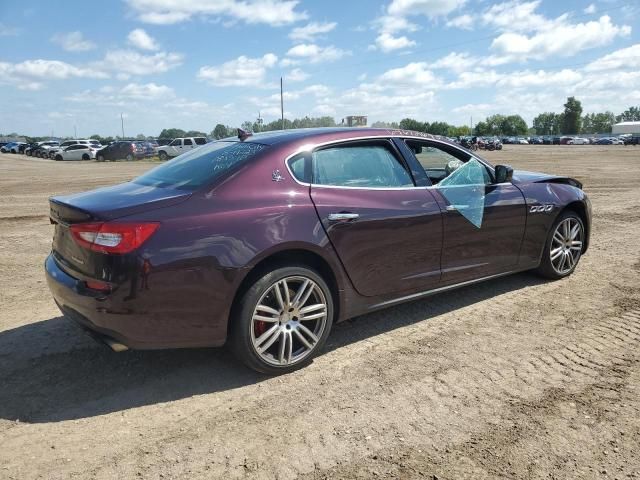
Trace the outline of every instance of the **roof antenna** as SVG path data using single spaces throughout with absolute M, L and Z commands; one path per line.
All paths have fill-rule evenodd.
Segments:
M 244 141 L 245 140 L 249 137 L 253 135 L 253 133 L 249 131 L 247 131 L 241 128 L 236 129 L 238 133 L 238 137 L 240 141 Z

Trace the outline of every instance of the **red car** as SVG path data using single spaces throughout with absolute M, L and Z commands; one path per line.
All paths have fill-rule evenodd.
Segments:
M 219 346 L 227 342 L 241 360 L 258 371 L 276 374 L 299 368 L 318 354 L 335 322 L 439 292 L 525 270 L 534 270 L 554 280 L 572 274 L 588 246 L 591 218 L 591 206 L 579 182 L 571 178 L 513 170 L 507 166 L 492 166 L 477 154 L 438 137 L 404 130 L 331 128 L 282 131 L 231 138 L 207 144 L 151 170 L 130 182 L 88 192 L 50 198 L 50 216 L 55 228 L 52 251 L 45 264 L 48 283 L 56 302 L 67 316 L 104 338 L 114 349 Z

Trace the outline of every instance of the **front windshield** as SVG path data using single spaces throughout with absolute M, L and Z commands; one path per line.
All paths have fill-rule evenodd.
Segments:
M 247 143 L 224 141 L 219 141 L 207 144 L 183 154 L 133 180 L 134 183 L 159 187 L 165 187 L 186 190 L 193 190 L 219 177 L 235 166 L 252 157 L 267 146 L 255 143 Z

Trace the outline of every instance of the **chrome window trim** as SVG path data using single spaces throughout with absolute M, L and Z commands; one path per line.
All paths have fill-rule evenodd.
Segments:
M 437 188 L 437 185 L 404 187 L 386 187 L 382 188 L 360 187 L 341 186 L 323 185 L 304 182 L 297 179 L 289 166 L 289 160 L 295 156 L 305 152 L 313 153 L 314 149 L 331 145 L 360 140 L 386 140 L 394 138 L 418 140 L 437 143 L 454 148 L 476 160 L 490 170 L 494 167 L 475 155 L 469 151 L 453 144 L 436 139 L 427 138 L 419 136 L 401 135 L 394 135 L 366 136 L 351 137 L 323 142 L 306 144 L 300 147 L 294 152 L 286 157 L 284 160 L 285 167 L 292 179 L 301 186 L 320 188 L 346 189 L 379 191 L 392 190 L 405 190 L 428 189 Z M 491 184 L 493 185 L 503 185 L 502 184 Z M 513 184 L 508 182 L 506 184 Z

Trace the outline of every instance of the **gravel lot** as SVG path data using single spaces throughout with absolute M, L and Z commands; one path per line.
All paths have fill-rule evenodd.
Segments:
M 49 224 L 47 197 L 125 181 L 149 168 L 152 163 L 64 163 L 0 154 L 0 479 L 135 478 L 363 478 L 518 478 L 640 478 L 640 147 L 606 146 L 506 146 L 504 150 L 485 154 L 495 163 L 509 163 L 518 168 L 570 174 L 582 181 L 594 205 L 592 244 L 573 277 L 550 283 L 529 274 L 519 274 L 350 320 L 335 327 L 324 353 L 306 369 L 280 378 L 264 377 L 244 369 L 223 349 L 114 353 L 90 339 L 58 313 L 45 284 L 42 265 L 50 247 L 52 228 Z

